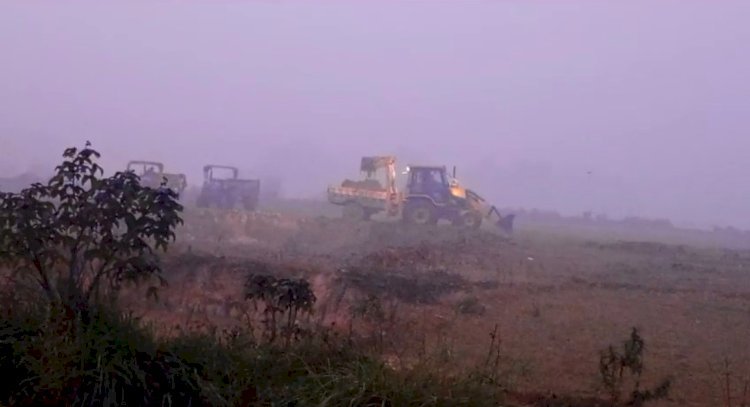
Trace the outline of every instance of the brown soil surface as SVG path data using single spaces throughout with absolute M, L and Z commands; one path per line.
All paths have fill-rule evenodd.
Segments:
M 386 328 L 387 343 L 396 352 L 429 345 L 449 347 L 456 365 L 473 365 L 486 358 L 490 334 L 496 325 L 500 334 L 504 367 L 513 379 L 515 400 L 539 406 L 604 405 L 594 399 L 603 394 L 597 386 L 599 351 L 626 339 L 632 327 L 638 327 L 646 341 L 644 383 L 650 385 L 667 376 L 674 379 L 670 400 L 653 404 L 673 406 L 723 406 L 723 360 L 730 360 L 734 405 L 740 405 L 742 379 L 750 373 L 750 252 L 670 244 L 666 242 L 626 241 L 594 236 L 584 238 L 519 230 L 511 240 L 488 231 L 462 232 L 449 227 L 410 228 L 398 223 L 348 223 L 335 219 L 261 213 L 190 211 L 176 245 L 165 260 L 170 286 L 161 292 L 159 304 L 146 304 L 131 295 L 130 302 L 162 330 L 197 324 L 231 325 L 239 323 L 243 310 L 242 283 L 256 260 L 278 265 L 278 273 L 308 278 L 317 294 L 317 322 L 344 327 L 351 323 L 351 308 L 369 295 L 379 298 L 397 316 Z

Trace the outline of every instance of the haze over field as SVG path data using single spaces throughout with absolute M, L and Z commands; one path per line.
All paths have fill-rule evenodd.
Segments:
M 7 1 L 0 4 L 0 173 L 7 175 L 54 165 L 63 148 L 92 140 L 110 170 L 123 167 L 128 159 L 162 159 L 170 170 L 186 172 L 191 182 L 198 183 L 203 163 L 232 163 L 260 176 L 281 175 L 287 196 L 320 197 L 327 184 L 356 176 L 360 155 L 397 154 L 401 162 L 458 165 L 459 178 L 500 205 L 545 208 L 573 214 L 588 210 L 619 216 L 669 217 L 680 224 L 750 226 L 750 123 L 750 51 L 749 3 L 744 1 L 702 2 L 434 2 L 234 2 L 34 3 Z

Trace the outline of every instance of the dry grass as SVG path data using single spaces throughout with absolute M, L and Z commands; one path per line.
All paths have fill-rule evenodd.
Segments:
M 258 259 L 288 266 L 287 273 L 311 279 L 319 302 L 315 321 L 347 332 L 357 323 L 360 331 L 379 328 L 380 345 L 393 361 L 410 364 L 420 352 L 444 350 L 454 367 L 474 365 L 486 357 L 488 335 L 497 325 L 506 376 L 519 394 L 574 394 L 585 397 L 601 394 L 597 378 L 598 350 L 619 341 L 636 325 L 648 340 L 646 380 L 674 376 L 672 399 L 654 405 L 709 406 L 726 404 L 726 395 L 716 366 L 726 358 L 734 361 L 737 378 L 732 394 L 742 393 L 740 372 L 747 367 L 750 328 L 750 252 L 652 242 L 620 241 L 588 234 L 583 238 L 521 230 L 512 241 L 484 233 L 466 235 L 447 230 L 405 230 L 398 224 L 349 224 L 329 219 L 288 217 L 268 214 L 232 215 L 228 221 L 221 213 L 189 213 L 188 232 L 166 262 L 171 286 L 162 293 L 161 304 L 148 304 L 131 297 L 132 306 L 164 327 L 199 323 L 231 326 L 241 320 L 239 283 L 245 271 L 244 262 Z M 351 309 L 370 294 L 388 304 L 396 317 L 379 321 L 353 318 Z

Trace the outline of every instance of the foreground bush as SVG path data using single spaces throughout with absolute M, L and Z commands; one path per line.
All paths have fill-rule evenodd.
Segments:
M 395 371 L 341 339 L 319 334 L 298 335 L 295 322 L 299 313 L 308 312 L 315 299 L 306 282 L 257 276 L 246 286 L 248 299 L 264 305 L 269 335 L 261 344 L 250 339 L 254 336 L 241 332 L 206 335 L 186 333 L 169 339 L 159 338 L 136 320 L 121 313 L 116 306 L 117 293 L 124 283 L 155 279 L 163 283 L 158 251 L 165 250 L 174 238 L 174 228 L 182 222 L 176 194 L 164 186 L 154 189 L 141 185 L 139 177 L 130 172 L 118 172 L 107 178 L 96 161 L 100 155 L 87 144 L 84 149 L 67 148 L 54 176 L 45 184 L 34 184 L 18 193 L 0 193 L 0 269 L 9 276 L 1 291 L 6 300 L 0 303 L 0 366 L 6 377 L 0 384 L 0 404 L 27 406 L 61 405 L 82 406 L 188 406 L 283 405 L 287 406 L 388 405 L 492 405 L 493 390 L 478 379 L 444 380 L 421 372 Z M 284 338 L 283 345 L 274 340 L 278 335 Z M 156 285 L 146 292 L 156 295 Z
M 214 406 L 276 405 L 283 406 L 350 406 L 469 405 L 473 406 L 496 405 L 497 389 L 476 379 L 446 379 L 416 371 L 396 371 L 357 349 L 341 338 L 323 334 L 308 337 L 288 346 L 258 345 L 241 332 L 226 332 L 214 335 L 185 334 L 174 338 L 159 339 L 135 320 L 103 306 L 91 309 L 87 323 L 78 323 L 63 312 L 52 314 L 45 309 L 6 310 L 0 321 L 0 367 L 6 374 L 6 380 L 0 382 L 0 404 L 30 406 L 51 405 L 112 406 L 116 405 L 171 406 L 209 405 Z
M 92 303 L 115 294 L 124 283 L 160 279 L 161 268 L 157 251 L 165 250 L 175 237 L 174 229 L 183 222 L 180 216 L 182 209 L 175 193 L 163 185 L 156 189 L 141 185 L 139 177 L 132 172 L 118 172 L 109 177 L 103 177 L 103 170 L 96 162 L 100 155 L 88 143 L 84 149 L 69 148 L 64 151 L 62 163 L 56 167 L 54 176 L 45 184 L 36 183 L 18 193 L 0 193 L 0 266 L 10 270 L 16 279 L 28 282 L 39 291 L 50 306 L 67 308 L 70 313 L 82 313 Z

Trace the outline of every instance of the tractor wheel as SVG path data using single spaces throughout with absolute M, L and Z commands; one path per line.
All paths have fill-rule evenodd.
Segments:
M 225 210 L 229 210 L 234 209 L 235 205 L 235 201 L 231 199 L 226 197 L 222 197 L 217 203 L 217 207 L 220 209 Z
M 201 196 L 200 195 L 196 202 L 196 206 L 199 208 L 205 208 L 209 207 L 209 202 L 208 204 L 207 199 Z
M 438 220 L 435 214 L 434 206 L 427 202 L 415 202 L 407 205 L 404 209 L 404 219 L 407 223 L 419 225 L 433 225 L 437 224 Z
M 367 219 L 367 213 L 364 207 L 356 202 L 350 202 L 344 205 L 342 213 L 344 219 L 351 221 L 357 222 L 362 221 Z
M 462 214 L 452 223 L 456 226 L 468 229 L 480 229 L 483 219 L 481 215 L 475 212 L 467 212 Z
M 243 206 L 246 211 L 255 211 L 257 208 L 257 201 L 250 198 L 243 200 Z

